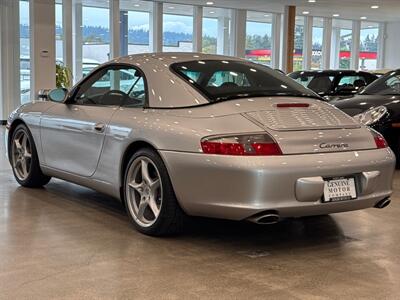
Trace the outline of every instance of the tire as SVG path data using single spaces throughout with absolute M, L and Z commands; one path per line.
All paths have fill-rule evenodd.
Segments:
M 156 236 L 162 236 L 176 234 L 182 232 L 185 215 L 178 203 L 175 194 L 166 168 L 161 158 L 156 151 L 145 148 L 136 152 L 131 158 L 125 170 L 123 190 L 124 202 L 128 216 L 131 222 L 138 231 L 147 235 Z
M 42 187 L 50 181 L 51 177 L 44 175 L 41 170 L 34 140 L 28 128 L 23 123 L 17 126 L 12 135 L 9 146 L 9 155 L 14 177 L 21 186 L 32 188 L 37 188 Z

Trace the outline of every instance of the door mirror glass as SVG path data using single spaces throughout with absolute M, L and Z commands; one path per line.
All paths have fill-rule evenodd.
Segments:
M 56 89 L 53 89 L 53 90 L 49 92 L 48 97 L 49 100 L 56 102 L 63 102 L 66 97 L 68 93 L 68 90 L 64 88 L 60 88 Z

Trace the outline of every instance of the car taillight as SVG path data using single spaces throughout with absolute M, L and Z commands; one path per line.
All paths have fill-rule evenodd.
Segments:
M 371 130 L 372 135 L 373 135 L 376 146 L 378 149 L 387 148 L 388 146 L 388 145 L 384 137 L 379 133 Z
M 282 152 L 279 146 L 273 138 L 266 134 L 257 134 L 255 135 L 246 135 L 226 136 L 212 137 L 204 138 L 201 142 L 201 146 L 204 153 L 211 154 L 229 155 L 248 156 L 263 156 L 282 155 Z

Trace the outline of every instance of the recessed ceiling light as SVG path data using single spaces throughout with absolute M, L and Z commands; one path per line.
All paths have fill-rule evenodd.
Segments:
M 141 5 L 139 4 L 134 4 L 135 7 L 139 7 Z
M 363 20 L 367 19 L 367 17 L 366 16 L 362 16 L 362 17 L 359 18 Z
M 309 3 L 315 3 L 317 1 L 315 0 L 308 0 Z
M 377 9 L 380 7 L 377 5 L 373 5 L 372 4 L 371 9 Z
M 334 14 L 331 16 L 335 17 L 339 17 L 341 15 L 337 14 Z
M 211 11 L 208 13 L 213 14 L 215 13 L 215 11 Z
M 206 5 L 214 5 L 214 2 L 212 1 L 208 1 L 207 0 Z
M 309 11 L 303 11 L 302 14 L 307 15 L 309 14 Z
M 167 7 L 170 9 L 174 9 L 176 7 L 171 6 Z

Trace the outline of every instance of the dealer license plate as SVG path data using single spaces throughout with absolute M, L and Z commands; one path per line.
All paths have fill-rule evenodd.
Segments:
M 355 180 L 352 176 L 349 178 L 338 178 L 326 180 L 324 186 L 324 197 L 323 202 L 332 202 L 349 200 L 357 198 Z

